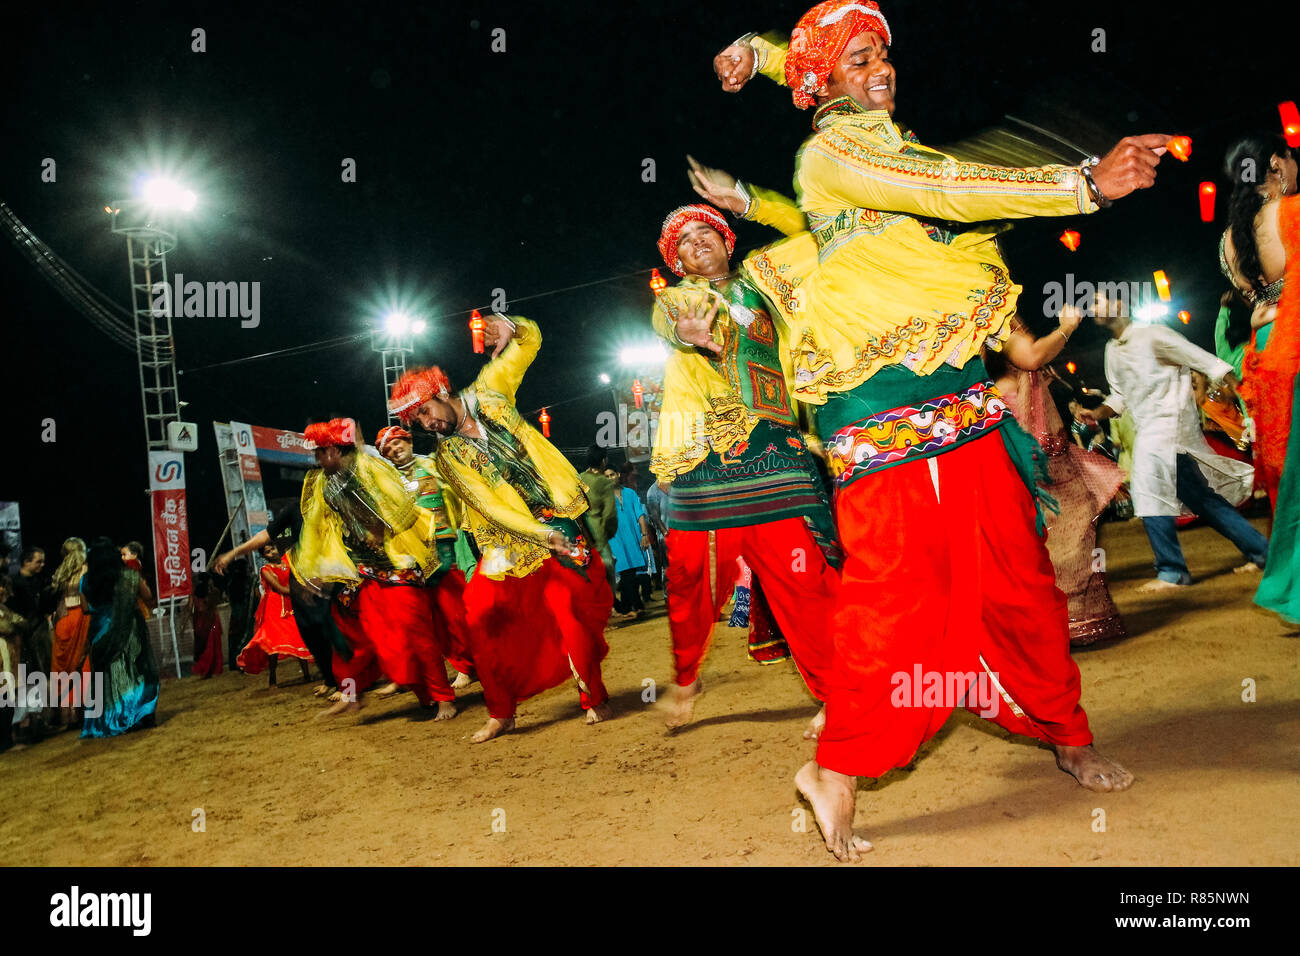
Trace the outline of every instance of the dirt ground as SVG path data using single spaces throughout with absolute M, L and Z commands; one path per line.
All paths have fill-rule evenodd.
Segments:
M 294 667 L 281 668 L 285 686 L 271 692 L 264 675 L 164 681 L 156 729 L 110 740 L 83 741 L 68 733 L 0 760 L 0 859 L 16 865 L 552 865 L 831 864 L 811 820 L 803 833 L 792 774 L 814 751 L 799 735 L 815 709 L 790 662 L 764 667 L 747 662 L 743 630 L 720 628 L 702 674 L 707 689 L 691 726 L 669 735 L 656 708 L 643 701 L 643 681 L 665 686 L 672 666 L 661 602 L 648 620 L 611 628 L 605 675 L 618 714 L 609 724 L 584 726 L 573 687 L 560 687 L 520 706 L 518 731 L 479 747 L 467 739 L 487 716 L 476 684 L 461 700 L 462 713 L 452 722 L 433 723 L 408 695 L 370 705 L 359 715 L 328 723 L 312 720 L 320 708 Z M 1123 795 L 1092 795 L 1056 769 L 1050 751 L 959 711 L 909 768 L 863 784 L 855 826 L 876 844 L 865 865 L 1030 864 L 1278 865 L 1300 863 L 1300 636 L 1250 602 L 1257 578 L 1231 574 L 1240 557 L 1210 529 L 1191 529 L 1182 538 L 1197 585 L 1183 593 L 1143 596 L 1135 588 L 1150 576 L 1150 557 L 1139 523 L 1104 527 L 1111 586 L 1131 633 L 1125 642 L 1075 654 L 1083 673 L 1084 699 L 1100 747 L 1134 771 L 1138 782 Z M 1256 701 L 1242 702 L 1246 678 L 1255 683 Z M 206 829 L 194 832 L 195 811 L 202 809 Z

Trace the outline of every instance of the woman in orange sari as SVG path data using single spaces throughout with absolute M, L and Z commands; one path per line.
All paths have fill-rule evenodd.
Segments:
M 1261 460 L 1259 470 L 1275 509 L 1268 561 L 1254 602 L 1294 622 L 1300 622 L 1300 490 L 1300 443 L 1294 430 L 1300 425 L 1295 382 L 1300 366 L 1300 197 L 1297 193 L 1297 163 L 1292 151 L 1280 136 L 1246 136 L 1230 149 L 1225 169 L 1235 186 L 1230 200 L 1229 229 L 1221 243 L 1221 267 L 1232 282 L 1255 307 L 1252 338 L 1245 352 L 1241 390 L 1254 424 L 1256 454 Z M 1246 169 L 1255 170 L 1256 176 L 1243 176 Z
M 52 675 L 68 675 L 78 672 L 83 674 L 80 684 L 83 688 L 90 676 L 89 649 L 88 637 L 90 622 L 79 586 L 86 569 L 87 551 L 84 540 L 72 536 L 63 542 L 61 562 L 52 578 L 51 587 L 58 599 L 55 615 L 51 668 Z M 56 710 L 55 729 L 74 726 L 79 722 L 80 702 L 73 699 L 71 682 L 65 680 L 52 686 L 60 687 L 60 699 L 52 702 Z

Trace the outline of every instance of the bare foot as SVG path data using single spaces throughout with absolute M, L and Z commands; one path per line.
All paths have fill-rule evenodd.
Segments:
M 1191 586 L 1164 581 L 1158 578 L 1147 582 L 1136 589 L 1141 593 L 1149 593 L 1180 589 Z
M 476 743 L 481 743 L 514 729 L 515 725 L 514 717 L 503 720 L 496 718 L 490 717 L 484 726 L 472 735 L 471 742 Z
M 336 703 L 344 699 L 341 691 L 335 690 L 327 696 L 326 701 L 332 703 Z
M 824 728 L 826 723 L 826 711 L 824 703 L 821 708 L 811 721 L 808 727 L 803 734 L 804 740 L 817 740 Z
M 1233 571 L 1234 574 L 1252 573 L 1262 573 L 1262 568 L 1256 563 L 1252 561 L 1234 568 Z
M 458 714 L 454 701 L 439 701 L 437 704 L 437 713 L 433 720 L 439 721 L 448 720 L 453 718 Z
M 1076 778 L 1083 788 L 1100 792 L 1116 792 L 1128 789 L 1134 781 L 1134 776 L 1119 764 L 1101 755 L 1090 745 L 1085 747 L 1056 745 L 1055 749 L 1058 767 Z
M 608 702 L 603 704 L 589 708 L 586 712 L 586 723 L 590 725 L 609 720 L 612 716 L 612 710 Z
M 338 700 L 329 708 L 317 714 L 317 719 L 337 716 L 346 713 L 357 713 L 362 707 L 361 701 L 346 699 L 341 693 L 337 693 Z
M 858 862 L 861 854 L 871 850 L 872 846 L 868 841 L 855 835 L 852 830 L 855 801 L 856 778 L 837 773 L 821 767 L 814 761 L 810 761 L 797 772 L 795 783 L 800 793 L 811 806 L 828 850 L 841 862 Z
M 398 693 L 401 688 L 394 682 L 391 681 L 383 686 L 372 691 L 377 697 L 389 697 Z
M 313 694 L 318 697 L 326 696 L 330 694 L 330 688 L 325 684 L 321 684 L 314 689 Z
M 673 729 L 685 726 L 693 719 L 693 710 L 696 700 L 702 693 L 702 683 L 698 676 L 693 683 L 685 688 L 674 684 L 668 715 L 665 721 L 667 727 Z
M 469 687 L 471 683 L 471 679 L 469 675 L 465 673 L 457 672 L 457 676 L 450 686 L 454 689 L 464 689 Z

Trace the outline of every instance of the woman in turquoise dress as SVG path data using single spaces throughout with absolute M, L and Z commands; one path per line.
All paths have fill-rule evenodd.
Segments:
M 97 699 L 93 703 L 88 699 L 81 737 L 102 737 L 119 735 L 139 726 L 153 727 L 159 688 L 159 670 L 150 642 L 142 606 L 152 601 L 152 594 L 139 573 L 124 566 L 118 549 L 110 539 L 101 537 L 92 544 L 80 588 L 88 601 L 90 656 Z

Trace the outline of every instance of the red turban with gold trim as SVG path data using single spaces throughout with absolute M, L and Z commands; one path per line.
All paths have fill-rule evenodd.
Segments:
M 874 0 L 826 0 L 807 11 L 799 21 L 791 35 L 785 66 L 787 83 L 792 90 L 795 105 L 802 109 L 815 105 L 817 93 L 825 94 L 826 82 L 850 40 L 865 31 L 873 31 L 881 35 L 887 45 L 892 42 L 888 24 Z
M 682 229 L 691 221 L 700 221 L 719 232 L 724 240 L 728 257 L 733 253 L 737 238 L 721 214 L 711 206 L 700 204 L 694 204 L 680 207 L 672 211 L 663 222 L 658 247 L 667 266 L 678 276 L 684 276 L 677 251 L 677 247 Z
M 410 425 L 421 405 L 435 397 L 446 400 L 451 397 L 449 378 L 439 368 L 435 366 L 428 368 L 408 371 L 395 383 L 389 402 L 389 410 L 398 416 L 404 425 Z

